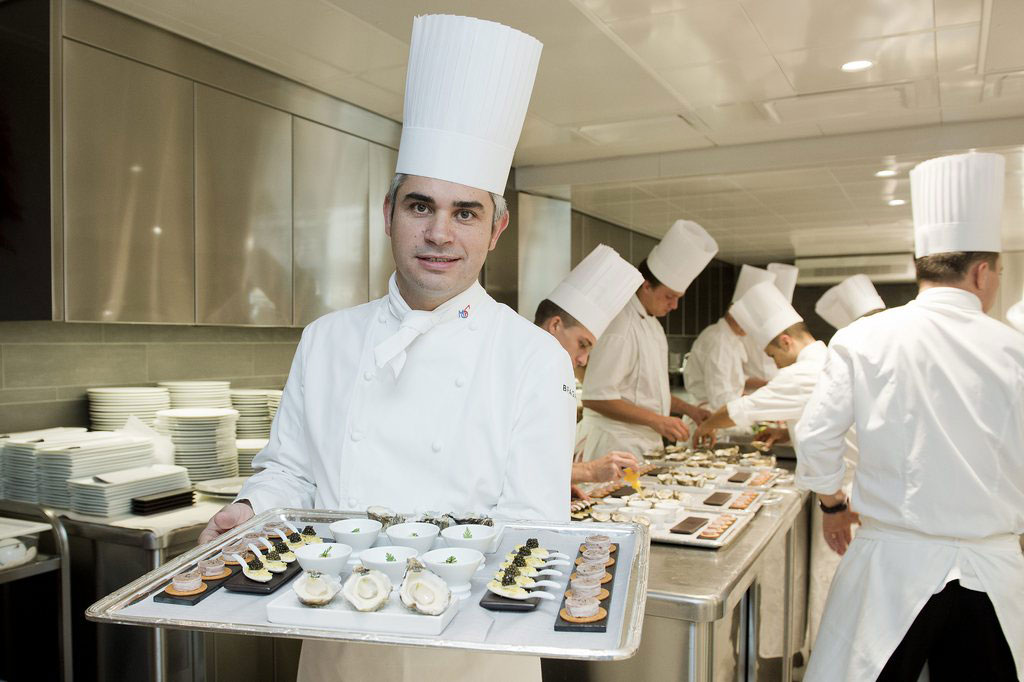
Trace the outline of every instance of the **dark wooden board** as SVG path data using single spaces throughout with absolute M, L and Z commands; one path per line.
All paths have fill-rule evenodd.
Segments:
M 204 592 L 189 596 L 177 596 L 169 594 L 162 589 L 154 595 L 154 602 L 189 606 L 193 606 L 206 598 L 215 592 L 237 573 L 241 570 L 239 566 L 228 566 L 231 571 L 231 575 L 217 580 L 203 580 L 207 587 Z
M 599 606 L 604 608 L 608 612 L 608 616 L 599 621 L 588 623 L 574 623 L 564 620 L 561 616 L 561 610 L 565 608 L 566 597 L 564 591 L 554 623 L 554 630 L 561 632 L 576 632 L 603 633 L 607 631 L 608 622 L 611 617 L 611 601 L 614 591 L 616 569 L 621 564 L 617 558 L 614 563 L 606 568 L 606 572 L 612 575 L 612 580 L 602 585 L 609 592 L 609 596 L 599 602 Z M 578 553 L 577 559 L 582 556 L 582 546 Z M 571 590 L 571 585 L 567 584 L 565 591 Z M 619 552 L 612 552 L 612 556 L 614 559 Z M 612 547 L 618 547 L 614 543 Z
M 230 591 L 253 594 L 265 595 L 273 593 L 289 581 L 302 570 L 297 561 L 287 565 L 285 572 L 273 574 L 272 580 L 262 583 L 247 578 L 241 571 L 224 581 L 224 588 Z

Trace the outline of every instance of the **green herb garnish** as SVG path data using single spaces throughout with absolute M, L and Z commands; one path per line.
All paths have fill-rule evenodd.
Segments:
M 457 559 L 454 555 L 450 555 L 445 561 L 446 564 L 453 564 L 457 563 Z
M 468 539 L 474 538 L 473 537 L 472 533 L 468 527 L 464 530 L 463 537 L 463 538 Z
M 359 528 L 355 528 L 350 532 L 355 533 L 361 532 Z
M 333 548 L 332 546 L 328 546 L 320 555 L 321 558 L 328 558 Z
M 396 561 L 396 559 L 394 555 L 390 553 L 386 553 L 385 557 L 387 562 L 392 562 Z
M 411 532 L 410 535 L 410 537 L 419 537 L 419 534 L 416 532 Z

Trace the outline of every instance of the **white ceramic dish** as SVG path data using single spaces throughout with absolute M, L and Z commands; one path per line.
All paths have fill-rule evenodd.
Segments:
M 332 522 L 329 528 L 336 541 L 352 547 L 352 558 L 356 558 L 360 552 L 372 546 L 376 541 L 383 525 L 379 522 L 374 520 L 362 518 L 355 518 Z
M 332 576 L 340 576 L 346 567 L 353 548 L 346 544 L 335 542 L 323 542 L 298 547 L 294 552 L 300 566 L 306 571 L 317 571 Z
M 426 552 L 420 557 L 427 568 L 445 580 L 454 595 L 460 598 L 466 598 L 470 592 L 470 581 L 473 575 L 484 561 L 484 556 L 482 552 L 469 548 L 449 547 Z
M 462 547 L 474 549 L 486 554 L 496 551 L 501 535 L 498 529 L 494 527 L 475 524 L 463 524 L 449 527 L 441 531 L 441 535 L 449 547 Z
M 418 556 L 418 552 L 410 547 L 394 545 L 390 546 L 372 547 L 361 552 L 359 558 L 364 567 L 380 571 L 387 575 L 394 586 L 398 586 L 405 576 L 407 559 Z
M 385 532 L 391 543 L 396 545 L 414 548 L 421 555 L 429 551 L 439 533 L 439 527 L 433 524 L 421 522 L 408 522 L 390 526 Z

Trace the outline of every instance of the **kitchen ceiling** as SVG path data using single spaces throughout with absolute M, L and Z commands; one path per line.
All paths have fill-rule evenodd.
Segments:
M 515 164 L 524 167 L 717 148 L 778 140 L 828 138 L 846 134 L 1022 116 L 1024 112 L 1024 3 L 1019 0 L 464 0 L 300 0 L 96 0 L 106 5 L 400 121 L 408 36 L 413 15 L 429 12 L 468 14 L 509 24 L 537 36 L 545 45 L 537 82 Z M 708 177 L 694 175 L 601 185 L 572 183 L 571 197 L 578 208 L 658 237 L 677 216 L 702 220 L 720 238 L 726 259 L 759 261 L 790 256 L 906 250 L 910 245 L 909 206 L 889 207 L 888 199 L 908 197 L 906 169 L 923 157 L 866 158 L 853 147 L 844 161 Z M 1007 187 L 1008 219 L 1020 226 L 1020 174 Z M 842 64 L 863 58 L 875 63 L 867 71 L 843 72 Z M 887 163 L 899 167 L 899 176 L 883 182 L 872 175 Z M 1014 146 L 1008 166 L 1020 169 L 1020 150 Z

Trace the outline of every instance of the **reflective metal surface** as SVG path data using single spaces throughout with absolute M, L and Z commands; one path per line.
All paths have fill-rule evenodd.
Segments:
M 529 320 L 533 319 L 539 303 L 546 298 L 569 272 L 571 268 L 571 207 L 568 201 L 518 192 L 518 312 Z
M 291 117 L 286 113 L 201 85 L 195 85 L 195 156 L 196 208 L 195 212 L 196 316 L 198 323 L 285 326 L 292 325 L 292 228 Z
M 387 294 L 387 281 L 395 268 L 390 241 L 386 234 L 382 207 L 388 188 L 393 177 L 397 159 L 397 151 L 375 144 L 369 144 L 369 185 L 368 202 L 369 236 L 369 281 L 368 296 L 371 301 Z
M 64 216 L 67 320 L 194 323 L 192 85 L 187 80 L 65 39 L 64 44 L 64 127 L 65 157 Z
M 366 302 L 368 298 L 369 255 L 367 226 L 368 142 L 327 127 L 294 117 L 293 129 L 294 313 L 294 324 L 303 326 L 326 313 Z

